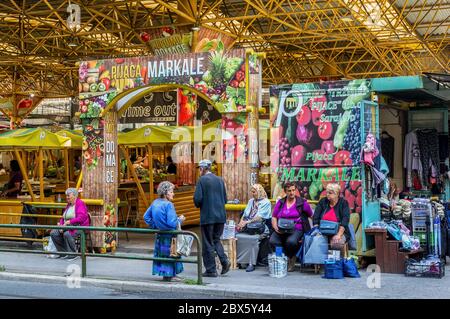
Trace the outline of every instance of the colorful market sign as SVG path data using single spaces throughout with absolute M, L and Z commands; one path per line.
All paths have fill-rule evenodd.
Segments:
M 360 106 L 362 101 L 370 98 L 370 80 L 355 80 L 353 81 L 341 81 L 321 83 L 307 83 L 277 86 L 272 86 L 270 92 L 271 122 L 273 128 L 272 139 L 276 153 L 272 160 L 273 168 L 282 167 L 313 166 L 317 167 L 332 166 L 346 166 L 359 165 L 361 149 L 360 133 Z
M 190 86 L 204 94 L 214 102 L 216 107 L 222 112 L 244 111 L 246 107 L 246 100 L 245 89 L 246 85 L 245 58 L 245 50 L 240 49 L 227 52 L 221 51 L 168 55 L 163 57 L 120 58 L 105 60 L 84 61 L 80 65 L 79 71 L 80 85 L 79 83 L 81 117 L 96 117 L 98 112 L 105 108 L 109 101 L 123 91 L 152 84 L 177 84 Z M 107 95 L 106 99 L 102 97 L 103 103 L 98 97 Z M 93 105 L 97 101 L 97 106 Z
M 175 126 L 177 125 L 178 106 L 177 105 L 177 91 L 170 91 L 168 92 L 158 92 L 150 93 L 135 102 L 124 111 L 119 120 L 120 123 L 164 123 Z

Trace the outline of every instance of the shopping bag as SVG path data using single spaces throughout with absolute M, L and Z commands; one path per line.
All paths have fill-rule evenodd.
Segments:
M 53 242 L 51 237 L 49 236 L 43 238 L 43 250 L 49 252 L 57 252 L 57 249 Z M 59 255 L 55 255 L 51 254 L 46 256 L 48 257 L 46 258 L 55 258 Z
M 358 278 L 360 278 L 360 275 L 358 271 L 357 266 L 354 259 L 352 258 L 344 258 L 343 261 L 343 273 L 345 277 Z
M 324 262 L 327 258 L 328 252 L 328 242 L 327 237 L 320 235 L 310 236 L 312 235 L 305 235 L 303 253 L 304 251 L 303 260 L 303 264 L 324 264 Z
M 187 257 L 191 254 L 191 249 L 194 238 L 190 235 L 179 234 L 179 235 L 172 237 L 170 251 L 170 257 L 178 257 L 183 256 Z M 177 230 L 181 230 L 181 226 L 178 222 Z

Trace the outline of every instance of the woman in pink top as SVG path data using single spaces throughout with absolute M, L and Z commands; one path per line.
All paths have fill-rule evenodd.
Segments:
M 270 244 L 273 251 L 278 246 L 283 248 L 285 255 L 289 258 L 288 271 L 294 271 L 296 259 L 296 254 L 299 250 L 304 233 L 310 230 L 310 224 L 308 218 L 313 216 L 312 210 L 306 200 L 296 195 L 297 188 L 295 183 L 288 182 L 284 184 L 283 188 L 287 196 L 281 199 L 276 203 L 272 216 L 272 226 L 274 230 L 270 238 Z M 294 229 L 290 232 L 283 232 L 278 226 L 279 220 L 281 218 L 295 221 Z
M 320 227 L 320 222 L 323 220 L 331 221 L 339 223 L 339 228 L 337 234 L 333 236 L 329 236 L 330 247 L 334 250 L 340 250 L 342 251 L 345 244 L 350 238 L 348 226 L 350 217 L 349 207 L 348 203 L 344 198 L 340 197 L 340 185 L 333 183 L 327 185 L 326 190 L 327 195 L 326 198 L 321 199 L 317 205 L 314 213 L 313 222 L 314 227 Z
M 68 188 L 65 193 L 67 201 L 67 205 L 64 211 L 63 215 L 58 224 L 62 226 L 90 226 L 90 221 L 86 205 L 78 196 L 78 191 L 74 188 Z M 81 232 L 77 230 L 61 230 L 53 229 L 50 234 L 52 240 L 58 251 L 71 252 L 76 252 L 75 239 Z M 57 255 L 57 258 L 62 258 L 72 260 L 77 258 L 79 256 L 73 255 Z

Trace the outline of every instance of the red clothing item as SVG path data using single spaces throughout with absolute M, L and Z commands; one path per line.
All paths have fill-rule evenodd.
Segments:
M 333 206 L 324 216 L 323 214 L 322 220 L 332 221 L 333 222 L 338 222 L 334 208 Z

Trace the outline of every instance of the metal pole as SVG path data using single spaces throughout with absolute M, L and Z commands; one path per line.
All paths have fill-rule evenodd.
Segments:
M 82 268 L 82 277 L 86 277 L 86 238 L 85 231 L 83 230 L 81 230 L 81 250 Z

